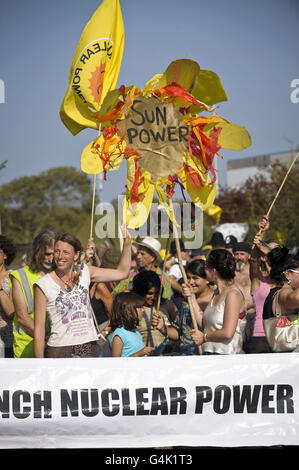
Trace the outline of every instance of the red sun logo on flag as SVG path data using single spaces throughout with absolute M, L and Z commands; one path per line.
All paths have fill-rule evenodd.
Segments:
M 103 84 L 105 71 L 106 63 L 104 63 L 99 66 L 91 73 L 90 84 L 91 93 L 94 100 L 97 104 L 99 104 L 101 99 Z

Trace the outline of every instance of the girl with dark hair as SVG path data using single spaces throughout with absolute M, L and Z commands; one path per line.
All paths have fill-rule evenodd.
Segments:
M 191 261 L 185 268 L 188 284 L 182 284 L 184 300 L 179 307 L 177 316 L 172 325 L 177 328 L 180 339 L 180 355 L 198 355 L 199 353 L 197 345 L 194 342 L 191 335 L 191 330 L 194 328 L 189 306 L 186 298 L 190 297 L 194 312 L 196 317 L 200 315 L 200 312 L 204 311 L 206 307 L 213 295 L 213 290 L 208 279 L 207 278 L 205 270 L 205 261 L 201 259 Z
M 156 311 L 158 297 L 160 290 L 161 283 L 159 275 L 155 272 L 150 270 L 143 270 L 136 275 L 133 280 L 132 292 L 142 296 L 143 300 L 144 309 L 138 326 L 138 330 L 141 334 L 145 345 L 154 347 L 159 345 L 164 341 L 167 336 L 171 339 L 177 339 L 177 331 L 172 327 L 162 301 L 159 312 Z
M 243 353 L 243 331 L 239 320 L 246 315 L 245 302 L 244 295 L 235 284 L 234 280 L 236 267 L 236 262 L 232 254 L 228 251 L 224 249 L 215 249 L 208 254 L 205 266 L 205 270 L 209 281 L 214 283 L 218 287 L 204 312 L 198 310 L 196 318 L 199 326 L 203 331 L 192 329 L 192 337 L 195 344 L 202 346 L 204 354 L 238 354 Z
M 191 291 L 184 284 L 183 291 L 185 296 L 189 294 L 192 300 L 195 307 L 199 306 L 199 307 L 203 312 L 211 299 L 214 291 L 214 284 L 210 282 L 206 275 L 205 266 L 205 262 L 203 259 L 199 259 L 190 262 L 186 267 L 186 275 L 188 280 L 189 288 L 191 287 Z
M 111 339 L 112 345 L 112 357 L 140 357 L 149 355 L 153 347 L 146 347 L 143 342 L 141 334 L 137 330 L 137 329 L 143 310 L 144 299 L 140 296 L 132 292 L 123 292 L 115 296 L 112 306 L 111 317 L 110 321 L 111 325 L 112 335 Z
M 9 275 L 11 271 L 9 267 L 16 255 L 16 247 L 9 239 L 2 235 L 0 235 L 0 341 L 3 345 L 4 351 L 4 357 L 13 357 L 13 324 L 12 326 L 14 311 L 14 306 L 12 298 L 11 286 L 9 282 Z
M 138 273 L 133 279 L 133 283 L 132 290 L 144 298 L 144 305 L 147 307 L 151 307 L 154 305 L 159 293 L 161 283 L 159 275 L 155 272 L 150 270 L 145 270 Z
M 281 315 L 297 313 L 299 310 L 299 261 L 289 254 L 289 250 L 285 247 L 277 247 L 270 251 L 267 256 L 271 268 L 270 277 L 276 282 L 276 286 L 271 289 L 264 303 L 263 316 L 264 320 L 273 316 L 278 311 Z
M 107 269 L 85 264 L 80 262 L 82 247 L 81 242 L 72 234 L 66 233 L 57 237 L 54 248 L 54 256 L 55 268 L 49 273 L 37 280 L 34 285 L 34 345 L 35 357 L 44 357 L 45 351 L 45 326 L 46 314 L 49 318 L 51 330 L 47 342 L 46 353 L 47 357 L 98 357 L 97 335 L 90 303 L 89 288 L 91 282 L 108 282 L 125 278 L 129 274 L 131 255 L 131 241 L 127 230 L 124 239 L 122 255 L 119 264 L 116 269 Z

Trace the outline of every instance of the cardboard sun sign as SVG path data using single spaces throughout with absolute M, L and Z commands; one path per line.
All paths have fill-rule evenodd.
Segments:
M 156 181 L 158 177 L 168 177 L 169 174 L 176 174 L 181 166 L 182 162 L 182 154 L 187 150 L 188 142 L 189 127 L 185 125 L 178 110 L 174 108 L 172 104 L 165 103 L 153 97 L 149 98 L 141 96 L 135 99 L 129 111 L 124 119 L 118 122 L 118 134 L 124 138 L 128 147 L 133 148 L 143 156 L 139 161 L 139 165 L 143 171 L 147 170 L 151 173 L 152 181 Z

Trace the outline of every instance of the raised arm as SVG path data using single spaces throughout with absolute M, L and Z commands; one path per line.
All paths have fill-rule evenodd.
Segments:
M 131 238 L 127 229 L 125 229 L 125 235 L 122 252 L 119 264 L 116 269 L 103 268 L 87 265 L 90 273 L 91 282 L 104 282 L 119 281 L 126 278 L 129 275 L 131 263 Z

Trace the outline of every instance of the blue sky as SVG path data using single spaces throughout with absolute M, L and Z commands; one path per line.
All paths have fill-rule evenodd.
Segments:
M 219 164 L 219 183 L 226 184 L 225 172 L 227 160 L 283 151 L 299 146 L 299 103 L 291 103 L 291 82 L 299 77 L 299 0 L 151 0 L 120 0 L 125 28 L 125 48 L 118 84 L 143 86 L 155 73 L 163 73 L 171 61 L 186 57 L 198 62 L 202 69 L 212 70 L 219 75 L 229 100 L 219 105 L 218 113 L 232 122 L 246 127 L 252 138 L 252 146 L 241 152 L 222 150 L 224 158 Z M 74 137 L 62 123 L 59 116 L 59 109 L 66 90 L 70 65 L 82 31 L 101 1 L 93 0 L 46 0 L 42 1 L 32 0 L 0 0 L 0 79 L 5 86 L 5 103 L 0 103 L 0 162 L 8 160 L 6 168 L 0 172 L 0 185 L 22 176 L 29 176 L 54 167 L 73 166 L 80 170 L 80 158 L 83 148 L 96 137 L 96 130 L 86 129 Z M 126 171 L 124 162 L 121 171 L 109 173 L 103 189 L 103 198 L 107 203 L 124 190 Z

